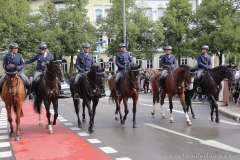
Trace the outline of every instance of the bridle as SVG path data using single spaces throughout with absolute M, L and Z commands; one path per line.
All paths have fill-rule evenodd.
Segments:
M 54 80 L 53 82 L 48 79 L 47 80 L 46 74 L 44 74 L 43 79 L 44 84 L 45 84 L 50 91 L 51 95 L 56 88 L 58 86 L 54 83 L 56 83 Z M 56 77 L 57 82 L 58 81 L 58 75 L 60 72 L 63 76 L 63 73 L 61 69 L 59 69 L 61 70 L 55 73 L 50 72 L 48 69 L 49 68 L 46 68 L 46 72 L 49 73 L 54 77 Z M 47 85 L 46 80 L 51 83 L 56 85 L 55 86 L 52 90 L 48 85 Z M 59 64 L 59 61 L 61 64 L 62 60 L 56 60 L 52 62 L 55 64 Z M 55 66 L 56 65 L 53 65 L 53 69 Z M 61 67 L 61 66 L 62 65 L 58 66 Z
M 194 83 L 192 81 L 188 82 L 188 75 L 194 73 L 189 71 L 191 69 L 189 68 L 187 72 L 187 75 L 183 77 L 184 86 L 181 85 L 176 82 L 174 78 L 173 72 L 171 69 L 170 73 L 172 77 L 172 79 L 175 83 L 177 87 L 178 85 L 178 89 L 184 88 L 188 88 L 191 84 L 192 83 Z
M 137 85 L 141 82 L 139 81 L 136 82 L 131 78 L 133 75 L 135 74 L 131 72 L 135 72 L 139 72 L 140 70 L 141 69 L 136 69 L 134 70 L 129 70 L 130 74 L 131 73 L 131 77 L 130 77 L 128 73 L 125 74 L 129 77 L 129 78 L 131 82 L 134 86 L 132 89 L 136 92 L 137 91 L 141 88 L 135 86 Z M 128 84 L 126 79 L 126 75 L 125 77 L 125 81 L 127 85 Z M 138 76 L 140 75 L 136 76 L 136 79 Z
M 19 83 L 19 77 L 17 73 L 17 71 L 13 72 L 4 72 L 8 75 L 9 74 L 17 74 L 13 77 L 17 79 L 17 82 L 14 84 L 9 84 L 7 80 L 6 82 L 7 88 L 9 90 L 5 90 L 6 95 L 7 94 L 10 94 L 14 96 L 17 92 L 18 91 Z M 11 92 L 10 87 L 16 87 L 16 90 L 12 91 Z M 13 79 L 12 77 L 11 79 Z
M 222 79 L 226 78 L 231 81 L 235 80 L 233 79 L 235 78 L 230 78 L 225 75 L 229 72 L 235 71 L 235 70 L 231 68 L 227 68 L 227 69 L 224 74 L 224 76 L 221 76 L 211 71 L 212 70 L 207 70 L 209 76 L 210 76 L 211 80 L 213 80 L 213 79 L 210 75 L 209 72 L 214 75 Z

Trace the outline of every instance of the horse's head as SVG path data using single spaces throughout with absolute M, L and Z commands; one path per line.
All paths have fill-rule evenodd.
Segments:
M 101 97 L 104 97 L 106 95 L 105 92 L 105 67 L 103 68 L 100 66 L 98 66 L 98 69 L 96 74 L 97 74 L 96 78 L 96 82 L 98 87 L 100 90 Z
M 56 78 L 57 76 L 57 79 L 61 82 L 63 82 L 65 80 L 62 68 L 62 55 L 59 57 L 58 58 L 55 54 L 54 56 L 54 60 L 53 58 L 47 66 L 49 67 L 47 67 L 48 71 L 52 73 Z
M 131 82 L 134 86 L 133 90 L 134 89 L 135 90 L 139 90 L 140 88 L 140 63 L 139 65 L 134 63 L 133 64 L 132 63 L 128 72 L 129 77 Z
M 9 83 L 14 83 L 17 78 L 18 74 L 17 73 L 17 66 L 15 66 L 11 64 L 7 65 L 5 67 L 6 73 L 5 71 L 7 80 Z
M 186 65 L 182 65 L 178 68 L 183 71 L 183 76 L 184 80 L 183 78 L 185 84 L 188 86 L 186 87 L 190 89 L 192 87 L 189 87 L 194 85 L 192 85 L 194 80 L 194 79 L 196 75 L 196 70 L 198 70 L 190 67 L 191 66 Z
M 225 67 L 227 67 L 226 71 L 224 75 L 224 78 L 226 78 L 230 81 L 234 81 L 235 79 L 235 71 L 236 73 L 235 68 L 238 66 L 233 66 L 230 64 Z

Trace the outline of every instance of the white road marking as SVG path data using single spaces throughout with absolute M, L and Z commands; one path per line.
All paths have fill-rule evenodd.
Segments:
M 74 124 L 70 123 L 62 123 L 67 126 L 72 126 Z
M 77 127 L 68 127 L 72 130 L 75 131 L 79 131 L 81 129 Z
M 102 142 L 97 139 L 87 139 L 87 141 L 89 141 L 91 143 L 100 143 Z
M 127 157 L 122 157 L 124 158 L 117 158 L 114 160 L 131 160 L 131 159 Z
M 0 123 L 0 126 L 4 126 L 8 124 L 6 123 Z
M 8 130 L 0 130 L 0 133 L 8 133 Z
M 1 142 L 0 145 L 0 147 L 9 147 L 10 146 L 10 142 Z
M 9 136 L 7 135 L 2 135 L 1 137 L 0 135 L 0 140 L 5 139 L 9 139 Z
M 185 113 L 182 111 L 180 111 L 172 109 L 172 111 L 180 113 Z M 166 109 L 169 110 L 170 112 L 170 109 Z
M 181 136 L 192 139 L 198 141 L 202 144 L 210 146 L 216 148 L 232 152 L 239 153 L 240 153 L 240 150 L 238 149 L 224 144 L 213 140 L 204 140 L 184 134 L 165 128 L 149 123 L 148 124 L 144 124 L 146 125 L 150 127 L 151 127 L 161 130 L 171 133 Z
M 119 152 L 114 149 L 110 147 L 99 147 L 99 150 L 100 148 L 103 152 L 108 153 L 116 153 Z
M 62 122 L 66 122 L 68 120 L 64 119 L 60 119 L 59 121 Z
M 236 123 L 223 120 L 220 120 L 220 124 L 221 122 L 233 125 L 240 125 L 239 123 Z M 209 118 L 208 118 L 209 120 L 211 119 Z M 215 121 L 215 120 L 214 119 L 214 121 Z
M 76 134 L 80 135 L 78 136 L 88 136 L 90 135 L 85 132 L 80 132 Z
M 10 151 L 6 151 L 4 152 L 0 152 L 0 158 L 9 157 L 13 156 L 12 155 L 12 152 Z
M 63 119 L 65 118 L 63 117 L 58 116 L 57 120 L 58 118 L 58 120 Z
M 0 126 L 0 129 L 4 129 L 8 127 L 6 126 Z

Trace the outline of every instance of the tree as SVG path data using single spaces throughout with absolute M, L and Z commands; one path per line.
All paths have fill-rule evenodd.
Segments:
M 126 22 L 128 42 L 128 50 L 132 52 L 136 56 L 138 56 L 144 59 L 151 59 L 153 54 L 157 53 L 157 49 L 159 49 L 161 45 L 163 39 L 162 28 L 162 24 L 159 22 L 154 23 L 153 21 L 149 21 L 146 17 L 144 8 L 137 8 L 135 0 L 127 0 L 125 6 L 126 4 Z M 110 43 L 106 52 L 110 55 L 114 55 L 118 50 L 118 44 L 123 42 L 123 30 L 122 7 L 122 1 L 116 0 L 112 0 L 112 6 L 109 10 L 106 17 L 98 17 L 97 21 L 98 27 L 98 31 L 99 35 L 105 35 L 109 38 L 115 39 L 112 43 Z
M 173 47 L 173 51 L 175 56 L 176 56 L 176 59 L 179 59 L 179 64 L 181 56 L 195 57 L 195 53 L 190 49 L 189 49 L 191 45 L 191 35 L 189 34 L 190 28 L 189 22 L 192 15 L 192 6 L 189 0 L 171 0 L 167 6 L 165 13 L 164 11 L 165 16 L 160 19 L 161 23 L 162 21 L 164 33 L 165 38 L 163 42 L 163 46 L 165 46 L 169 45 Z
M 239 5 L 239 0 L 203 0 L 199 8 L 193 18 L 194 26 L 193 25 L 194 44 L 195 47 L 200 48 L 200 46 L 204 44 L 209 45 L 210 49 L 210 54 L 216 54 L 219 58 L 219 65 L 223 64 L 222 63 L 222 58 L 223 54 L 226 54 L 230 52 L 236 53 L 239 49 L 240 31 L 239 23 L 240 24 L 239 8 L 240 4 Z
M 0 0 L 1 11 L 0 12 L 0 40 L 1 46 L 0 50 L 2 51 L 6 50 L 11 42 L 15 42 L 19 44 L 20 46 L 19 52 L 27 52 L 26 46 L 28 46 L 28 34 L 29 32 L 27 24 L 28 24 L 30 18 L 30 14 L 31 10 L 29 2 L 26 0 L 17 0 L 19 1 L 13 0 L 7 0 L 9 1 L 4 0 Z

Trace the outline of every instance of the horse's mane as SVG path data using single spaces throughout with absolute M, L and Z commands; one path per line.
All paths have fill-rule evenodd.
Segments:
M 140 65 L 139 65 L 135 63 L 131 64 L 131 69 L 134 70 L 140 69 Z
M 11 72 L 9 73 L 13 72 L 16 72 L 17 68 L 17 66 L 6 65 L 5 70 L 6 68 L 6 72 Z
M 224 67 L 228 67 L 228 65 L 224 66 L 222 65 L 220 65 L 211 69 L 212 71 L 216 71 Z
M 183 68 L 190 69 L 191 67 L 187 65 L 180 65 L 179 68 Z

